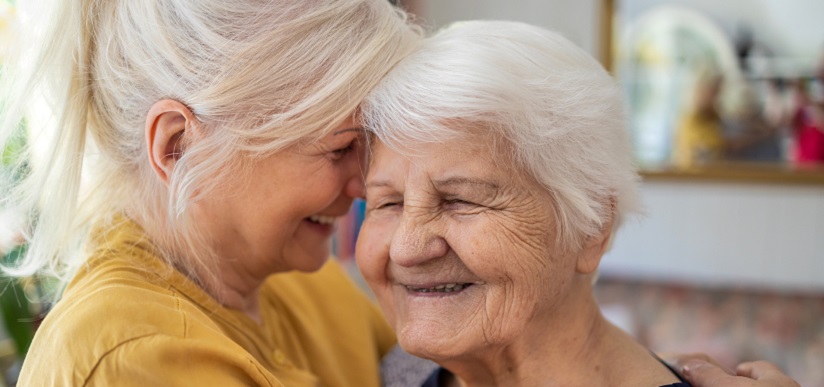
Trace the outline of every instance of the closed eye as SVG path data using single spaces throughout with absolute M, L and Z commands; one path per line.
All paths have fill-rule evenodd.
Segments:
M 452 199 L 444 200 L 442 205 L 444 209 L 449 211 L 466 212 L 474 212 L 482 207 L 479 204 L 468 201 L 461 199 L 454 198 Z
M 345 156 L 355 150 L 356 145 L 356 141 L 351 141 L 347 146 L 334 150 L 330 154 L 330 158 L 334 161 L 340 160 Z
M 380 204 L 375 208 L 379 209 L 389 209 L 395 207 L 402 207 L 403 203 L 404 202 L 388 202 Z

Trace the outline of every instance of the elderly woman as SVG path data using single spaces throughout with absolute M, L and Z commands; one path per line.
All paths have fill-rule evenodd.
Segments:
M 593 296 L 592 284 L 600 261 L 620 223 L 639 209 L 637 175 L 632 164 L 621 99 L 613 81 L 595 60 L 561 36 L 539 28 L 512 22 L 466 22 L 438 33 L 398 65 L 365 101 L 362 109 L 365 125 L 377 135 L 366 180 L 367 212 L 356 253 L 361 271 L 395 330 L 401 346 L 414 355 L 434 360 L 445 368 L 428 380 L 426 385 L 573 386 L 684 386 L 683 380 L 650 352 L 603 317 Z
M 393 333 L 374 305 L 352 284 L 338 265 L 328 261 L 334 219 L 347 213 L 353 198 L 361 195 L 362 131 L 353 116 L 364 95 L 420 40 L 420 33 L 385 0 L 247 1 L 199 0 L 60 0 L 42 5 L 53 17 L 34 11 L 35 20 L 47 20 L 43 36 L 21 35 L 19 41 L 34 51 L 22 54 L 18 71 L 7 71 L 5 118 L 0 135 L 1 150 L 30 106 L 43 99 L 54 114 L 30 116 L 32 170 L 4 203 L 23 210 L 31 220 L 28 254 L 17 274 L 47 272 L 72 280 L 39 329 L 22 368 L 21 386 L 117 385 L 198 386 L 378 386 L 378 361 L 396 341 Z

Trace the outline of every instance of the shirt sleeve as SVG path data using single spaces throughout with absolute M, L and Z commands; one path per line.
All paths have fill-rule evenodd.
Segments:
M 147 386 L 151 385 L 174 386 L 212 385 L 219 386 L 285 386 L 266 371 L 257 361 L 247 354 L 235 352 L 231 349 L 201 341 L 163 335 L 152 335 L 124 342 L 105 354 L 94 368 L 84 384 L 88 386 Z M 298 386 L 315 384 L 307 379 L 305 384 L 288 384 Z

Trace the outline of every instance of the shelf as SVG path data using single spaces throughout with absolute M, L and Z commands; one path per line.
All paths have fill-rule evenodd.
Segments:
M 721 162 L 686 168 L 677 168 L 672 166 L 650 167 L 641 168 L 640 174 L 645 181 L 668 180 L 721 182 L 738 183 L 773 184 L 812 185 L 824 185 L 824 165 L 798 165 L 771 163 L 734 162 Z

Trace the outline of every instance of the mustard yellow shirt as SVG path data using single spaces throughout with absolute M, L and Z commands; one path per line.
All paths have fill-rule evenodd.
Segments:
M 379 386 L 379 361 L 395 342 L 394 334 L 373 303 L 353 284 L 339 265 L 332 260 L 315 274 L 291 273 L 273 275 L 264 284 L 260 293 L 261 326 L 241 312 L 224 307 L 181 273 L 172 269 L 154 254 L 152 247 L 136 224 L 126 221 L 101 236 L 87 264 L 73 279 L 59 301 L 38 330 L 22 369 L 20 386 Z

